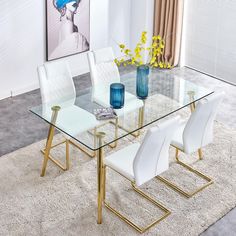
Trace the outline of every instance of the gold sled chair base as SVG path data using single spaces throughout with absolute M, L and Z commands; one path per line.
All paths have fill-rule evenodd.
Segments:
M 149 229 L 156 224 L 160 223 L 163 220 L 169 215 L 172 213 L 164 206 L 160 203 L 156 201 L 156 200 L 149 196 L 141 190 L 135 186 L 135 183 L 131 182 L 132 187 L 134 191 L 135 191 L 143 197 L 149 201 L 163 211 L 164 213 L 162 216 L 155 220 L 151 223 L 146 226 L 143 227 L 138 225 L 119 212 L 119 211 L 112 207 L 111 206 L 110 204 L 105 201 L 105 191 L 104 194 L 104 203 L 105 207 L 129 225 L 140 233 L 144 233 L 145 232 Z M 105 181 L 105 175 L 104 177 L 104 183 Z M 115 171 L 114 168 L 113 170 Z M 124 177 L 123 174 L 122 176 Z
M 175 184 L 168 180 L 163 177 L 159 176 L 155 177 L 177 192 L 181 194 L 187 198 L 189 198 L 193 196 L 201 191 L 210 185 L 213 184 L 213 180 L 209 177 L 205 175 L 199 171 L 186 164 L 178 159 L 177 158 L 177 163 L 179 164 L 190 171 L 190 172 L 194 173 L 198 176 L 207 181 L 207 183 L 202 186 L 194 191 L 190 192 L 186 191 L 179 187 Z

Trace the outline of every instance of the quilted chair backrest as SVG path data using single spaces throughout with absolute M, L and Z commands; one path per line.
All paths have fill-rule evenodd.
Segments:
M 162 123 L 156 127 L 149 129 L 136 155 L 133 166 L 136 186 L 139 186 L 150 180 L 161 173 L 165 171 L 169 168 L 169 149 L 172 137 L 178 126 L 179 122 L 179 116 L 168 120 Z
M 88 58 L 90 70 L 92 86 L 92 97 L 101 96 L 102 93 L 105 92 L 109 91 L 109 87 L 111 83 L 115 83 L 120 82 L 120 76 L 118 68 L 114 61 L 115 57 L 113 51 L 111 47 L 109 47 L 90 52 L 88 54 Z
M 200 148 L 205 146 L 213 141 L 213 126 L 217 111 L 217 109 L 219 105 L 223 98 L 224 92 L 218 93 L 215 92 L 207 97 L 198 102 L 198 103 L 195 110 L 191 115 L 186 125 L 183 133 L 183 137 L 184 151 L 187 153 L 192 153 L 196 151 Z
M 76 97 L 76 93 L 73 80 L 72 77 L 68 64 L 66 62 L 58 61 L 54 61 L 52 62 L 48 62 L 43 65 L 38 67 L 38 73 L 39 77 L 40 89 L 42 101 L 43 104 L 54 104 L 56 105 L 64 102 L 71 99 L 71 103 L 74 103 Z

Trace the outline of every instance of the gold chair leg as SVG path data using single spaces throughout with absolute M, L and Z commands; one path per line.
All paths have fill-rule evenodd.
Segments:
M 73 146 L 77 148 L 83 152 L 87 155 L 91 157 L 95 157 L 96 155 L 95 151 L 91 152 L 90 152 L 84 148 L 83 149 L 82 145 L 80 145 L 75 142 L 71 140 L 69 140 L 69 143 L 73 145 Z
M 190 102 L 192 102 L 190 105 L 190 109 L 192 114 L 195 110 L 196 108 L 196 103 L 194 102 L 194 98 L 195 92 L 193 91 L 188 91 L 188 95 L 189 95 Z M 203 150 L 199 149 L 198 150 L 199 159 L 202 160 L 203 158 L 202 151 Z
M 128 133 L 134 137 L 135 137 L 135 138 L 139 136 L 139 134 L 137 134 L 137 132 L 130 133 L 131 131 L 119 124 L 118 123 L 117 127 L 122 130 Z M 110 121 L 109 123 L 116 126 L 116 123 L 114 121 Z
M 93 135 L 94 139 L 94 147 L 96 147 L 96 137 L 97 129 L 100 127 L 105 125 L 109 123 L 114 125 L 115 127 L 115 137 L 114 137 L 116 141 L 115 141 L 112 143 L 111 143 L 107 145 L 111 148 L 113 148 L 117 147 L 118 131 L 118 117 L 117 119 L 116 117 L 115 122 L 111 121 L 109 121 L 106 123 L 98 126 L 94 128 L 93 132 L 91 131 L 87 131 L 89 134 Z M 108 143 L 106 141 L 102 141 L 106 144 Z
M 179 187 L 175 184 L 163 177 L 159 176 L 155 177 L 170 187 L 174 190 L 185 196 L 187 198 L 189 198 L 193 196 L 207 187 L 213 183 L 213 181 L 212 179 L 201 172 L 195 169 L 190 166 L 179 160 L 178 153 L 179 151 L 176 147 L 176 156 L 177 164 L 179 164 L 190 171 L 190 172 L 194 173 L 198 176 L 207 181 L 207 183 L 202 186 L 194 191 L 190 192 L 186 191 Z
M 116 148 L 117 146 L 117 144 L 118 140 L 117 142 L 118 136 L 118 118 L 116 118 L 115 121 L 114 125 L 115 127 L 115 140 L 117 140 L 109 145 L 111 148 Z
M 129 225 L 140 233 L 143 233 L 149 229 L 156 224 L 160 222 L 166 218 L 167 216 L 171 214 L 171 212 L 164 206 L 160 203 L 156 201 L 156 200 L 149 196 L 141 190 L 136 187 L 135 184 L 136 183 L 131 182 L 132 187 L 134 191 L 135 191 L 143 197 L 149 201 L 163 211 L 164 213 L 163 215 L 146 226 L 144 227 L 142 227 L 138 225 L 129 219 L 114 208 L 108 203 L 105 200 L 105 177 L 106 179 L 105 172 L 104 173 L 104 200 L 103 198 L 105 207 L 108 209 Z
M 119 128 L 133 136 L 135 138 L 137 138 L 140 134 L 140 130 L 136 131 L 131 133 L 131 131 L 123 126 L 119 124 L 118 120 L 118 118 L 116 122 L 112 121 L 108 122 L 110 123 L 116 126 L 117 126 L 117 130 Z M 144 106 L 140 108 L 139 107 L 138 122 L 138 128 L 141 128 L 143 126 L 144 118 Z
M 201 149 L 198 149 L 198 153 L 200 161 L 201 160 L 203 160 L 203 156 L 202 151 Z

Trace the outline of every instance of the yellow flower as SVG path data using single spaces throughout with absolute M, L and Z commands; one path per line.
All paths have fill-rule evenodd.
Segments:
M 161 68 L 165 67 L 164 66 L 162 62 L 159 62 L 159 67 Z
M 156 59 L 156 57 L 153 57 L 150 62 L 151 64 L 155 63 Z
M 126 55 L 128 55 L 130 51 L 129 49 L 126 49 L 125 52 Z
M 132 51 L 126 47 L 127 46 L 123 44 L 119 44 L 120 50 L 123 53 L 124 57 L 120 60 L 115 59 L 114 61 L 118 66 L 121 65 L 127 66 L 128 65 L 133 65 L 137 66 L 145 64 L 144 63 L 143 56 L 146 55 L 142 52 L 148 51 L 149 61 L 149 65 L 153 67 L 168 68 L 172 68 L 172 66 L 168 63 L 164 63 L 159 56 L 163 54 L 165 46 L 165 42 L 160 35 L 154 35 L 152 38 L 152 44 L 147 46 L 146 47 L 147 39 L 147 31 L 142 31 L 140 39 L 136 46 L 134 50 Z

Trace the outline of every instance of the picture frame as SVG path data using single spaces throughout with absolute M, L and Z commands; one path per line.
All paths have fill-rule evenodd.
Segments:
M 85 52 L 90 50 L 90 0 L 45 0 L 46 10 L 46 60 L 50 61 L 66 57 Z

